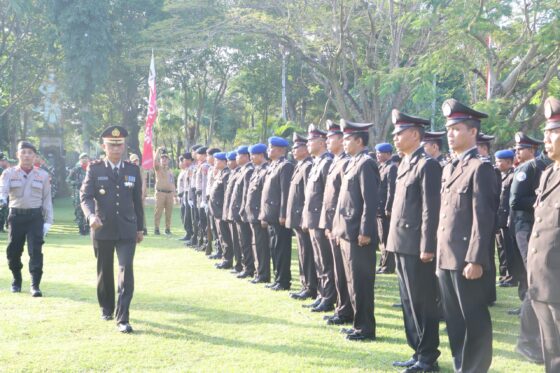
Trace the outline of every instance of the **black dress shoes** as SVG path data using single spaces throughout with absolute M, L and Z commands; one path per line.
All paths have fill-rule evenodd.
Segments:
M 221 269 L 230 269 L 232 268 L 232 264 L 231 263 L 227 261 L 223 261 L 223 262 L 216 264 L 216 268 Z
M 186 241 L 190 239 L 191 238 L 187 235 L 185 235 L 177 240 L 182 241 Z
M 423 363 L 419 361 L 418 360 L 415 364 L 403 370 L 402 373 L 408 373 L 421 372 L 426 373 L 435 372 L 439 372 L 439 366 L 437 362 L 435 362 L 432 364 Z
M 122 333 L 131 333 L 134 331 L 129 323 L 118 323 L 117 326 L 118 331 Z
M 312 312 L 329 312 L 334 310 L 334 305 L 321 302 L 318 306 L 312 308 L 311 311 Z
M 318 296 L 314 302 L 310 304 L 306 304 L 302 305 L 302 307 L 307 308 L 314 308 L 320 305 L 322 301 L 322 298 Z
M 347 334 L 346 339 L 352 341 L 372 341 L 376 339 L 375 336 L 371 335 L 367 335 L 363 334 L 360 332 L 354 331 L 353 333 Z
M 277 282 L 273 282 L 275 283 L 272 283 L 265 285 L 265 288 L 269 288 L 270 289 L 276 286 L 277 285 L 279 284 Z
M 347 334 L 347 335 L 355 333 L 355 330 L 352 328 L 341 328 L 340 332 L 343 334 Z
M 337 315 L 333 317 L 330 317 L 327 321 L 327 325 L 340 325 L 349 324 L 353 322 L 353 319 L 351 318 L 345 317 L 341 317 Z
M 154 231 L 154 235 L 160 235 L 160 230 L 159 229 L 155 229 Z
M 290 290 L 290 285 L 283 285 L 279 283 L 274 286 L 270 288 L 271 290 L 276 291 L 285 291 Z
M 269 279 L 265 279 L 258 277 L 256 277 L 251 280 L 250 279 L 250 283 L 254 284 L 265 283 L 269 283 L 270 281 Z
M 236 278 L 243 279 L 249 277 L 253 277 L 254 273 L 246 272 L 242 272 L 236 276 L 238 277 Z
M 298 293 L 291 293 L 290 296 L 292 299 L 301 300 L 306 300 L 311 298 L 312 299 L 316 297 L 316 293 L 312 293 L 310 290 L 306 289 L 305 289 Z
M 521 311 L 521 308 L 514 308 L 516 309 L 511 309 L 507 311 L 507 314 L 510 315 L 515 315 L 513 316 L 518 315 L 516 316 L 520 315 Z
M 417 360 L 413 358 L 408 359 L 410 360 L 404 361 L 396 361 L 391 364 L 395 367 L 407 368 L 412 366 L 416 364 Z
M 392 307 L 397 308 L 402 308 L 402 303 L 398 302 L 393 304 L 392 303 Z
M 11 286 L 11 292 L 14 293 L 20 293 L 21 291 L 21 283 L 13 282 Z
M 540 365 L 544 364 L 543 356 L 539 354 L 532 351 L 528 348 L 524 346 L 517 344 L 515 350 L 518 354 L 522 355 L 525 359 L 532 363 Z
M 42 297 L 42 293 L 38 286 L 31 286 L 30 291 L 31 296 L 34 297 Z

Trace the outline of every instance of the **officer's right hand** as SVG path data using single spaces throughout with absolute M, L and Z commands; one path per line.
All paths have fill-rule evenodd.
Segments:
M 262 221 L 261 224 L 262 228 L 266 228 L 268 227 L 268 223 L 264 221 Z
M 103 225 L 101 221 L 98 216 L 95 215 L 91 215 L 93 216 L 89 218 L 90 222 L 89 224 L 91 229 L 96 230 L 103 226 Z

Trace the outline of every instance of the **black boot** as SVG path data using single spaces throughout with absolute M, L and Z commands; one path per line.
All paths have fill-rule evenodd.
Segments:
M 41 280 L 42 275 L 40 274 L 32 274 L 32 281 L 30 291 L 32 297 L 42 297 L 42 293 L 39 287 Z
M 17 293 L 21 292 L 22 281 L 22 277 L 21 272 L 13 272 L 13 280 L 11 288 L 11 292 L 13 293 Z

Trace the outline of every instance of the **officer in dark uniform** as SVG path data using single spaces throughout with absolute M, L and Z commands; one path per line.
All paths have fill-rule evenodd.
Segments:
M 405 154 L 398 171 L 394 201 L 386 250 L 395 254 L 396 267 L 400 286 L 400 294 L 403 307 L 404 325 L 408 343 L 414 352 L 410 360 L 402 362 L 393 362 L 394 366 L 405 367 L 404 372 L 417 372 L 438 371 L 439 322 L 436 298 L 438 285 L 435 273 L 435 260 L 437 245 L 436 237 L 439 218 L 441 179 L 442 170 L 438 162 L 426 154 L 421 144 L 425 126 L 429 126 L 430 121 L 393 110 L 392 119 L 394 125 L 393 138 L 396 147 Z
M 139 167 L 123 160 L 127 130 L 119 126 L 110 126 L 101 133 L 103 148 L 107 154 L 105 161 L 92 162 L 87 171 L 81 190 L 81 205 L 91 227 L 94 250 L 97 260 L 97 293 L 99 304 L 102 310 L 102 320 L 112 320 L 114 312 L 118 330 L 123 333 L 133 332 L 129 322 L 129 308 L 133 295 L 134 287 L 133 261 L 137 242 L 143 241 L 144 221 L 144 214 L 142 200 L 142 181 Z M 115 250 L 117 254 L 119 266 L 117 303 L 115 308 L 115 292 L 113 276 L 113 263 Z
M 42 293 L 39 287 L 43 272 L 43 258 L 42 247 L 45 237 L 53 222 L 53 214 L 51 188 L 49 174 L 41 168 L 33 167 L 33 162 L 37 153 L 36 149 L 30 142 L 22 141 L 18 145 L 17 156 L 19 165 L 6 169 L 0 177 L 0 208 L 9 205 L 9 213 L 8 220 L 9 230 L 8 245 L 6 251 L 9 267 L 13 276 L 11 291 L 15 293 L 21 292 L 22 280 L 21 270 L 23 266 L 21 258 L 26 240 L 29 256 L 29 271 L 31 275 L 31 287 L 30 292 L 33 297 L 41 297 Z
M 223 249 L 223 262 L 218 265 L 222 268 L 231 268 L 233 259 L 233 252 L 231 232 L 230 231 L 228 222 L 224 220 L 224 211 L 225 195 L 231 170 L 227 165 L 227 154 L 224 152 L 219 152 L 214 154 L 215 163 L 214 167 L 218 170 L 211 187 L 209 195 L 209 210 L 212 216 L 215 221 L 215 225 L 218 233 L 218 237 L 221 242 L 221 246 Z
M 81 208 L 80 201 L 80 189 L 86 173 L 87 167 L 89 163 L 89 157 L 85 152 L 79 155 L 79 162 L 70 172 L 67 178 L 67 182 L 72 186 L 72 198 L 74 209 L 75 221 L 78 225 L 80 235 L 89 235 L 89 224 L 86 219 Z
M 236 226 L 230 214 L 231 209 L 230 208 L 233 191 L 233 188 L 240 173 L 240 168 L 237 164 L 237 154 L 235 151 L 227 152 L 228 167 L 230 170 L 228 181 L 225 190 L 223 208 L 222 219 L 227 225 L 227 229 L 225 228 L 220 231 L 225 232 L 229 232 L 229 238 L 223 242 L 225 243 L 223 261 L 215 266 L 219 269 L 229 269 L 233 267 L 235 272 L 241 272 L 242 267 L 241 256 Z
M 422 144 L 427 155 L 434 159 L 438 161 L 438 162 L 442 168 L 447 164 L 445 157 L 442 153 L 443 145 L 443 138 L 446 133 L 445 131 L 435 132 L 430 132 L 426 131 L 423 139 Z
M 255 268 L 252 247 L 252 234 L 250 224 L 244 208 L 245 200 L 251 177 L 254 171 L 254 167 L 250 160 L 249 150 L 248 146 L 239 146 L 236 151 L 237 153 L 237 163 L 240 168 L 240 174 L 237 178 L 233 187 L 231 202 L 231 215 L 236 225 L 239 243 L 242 259 L 242 270 L 236 277 L 241 279 L 254 276 Z
M 305 201 L 305 190 L 312 164 L 312 159 L 307 148 L 307 138 L 297 133 L 293 133 L 292 141 L 293 139 L 292 155 L 295 161 L 297 162 L 291 178 L 287 202 L 287 208 L 286 227 L 292 229 L 295 234 L 297 242 L 299 271 L 301 286 L 301 291 L 298 293 L 291 293 L 290 296 L 295 299 L 301 299 L 300 295 L 310 294 L 314 299 L 317 293 L 317 276 L 314 259 L 314 254 L 309 230 L 302 227 L 302 217 Z M 318 305 L 320 300 L 313 304 Z
M 263 144 L 256 144 L 249 147 L 249 151 L 254 168 L 253 174 L 251 176 L 245 198 L 245 215 L 251 227 L 252 235 L 252 247 L 255 264 L 255 276 L 251 281 L 253 284 L 270 282 L 270 249 L 268 229 L 263 227 L 258 217 L 260 212 L 261 206 L 262 191 L 266 174 L 269 166 L 266 157 L 267 147 Z
M 289 290 L 291 283 L 291 230 L 286 227 L 288 193 L 290 188 L 290 181 L 293 173 L 294 167 L 285 157 L 286 149 L 288 145 L 288 141 L 280 137 L 273 136 L 269 138 L 268 155 L 271 162 L 267 172 L 263 187 L 261 202 L 261 211 L 258 218 L 263 226 L 268 227 L 271 241 L 271 253 L 275 270 L 275 278 L 274 283 L 267 286 L 274 290 Z
M 498 189 L 494 170 L 491 164 L 479 159 L 476 144 L 476 137 L 480 129 L 480 121 L 488 115 L 472 109 L 451 98 L 443 103 L 442 110 L 447 119 L 447 137 L 450 148 L 455 154 L 454 161 L 446 165 L 443 171 L 440 216 L 437 239 L 438 248 L 437 273 L 441 292 L 443 308 L 454 366 L 455 372 L 487 372 L 492 362 L 492 328 L 490 314 L 488 308 L 488 278 L 491 265 L 495 231 L 494 220 L 489 224 L 488 218 L 496 215 Z
M 307 148 L 313 157 L 313 162 L 305 188 L 305 202 L 303 208 L 303 212 L 302 227 L 309 231 L 313 250 L 319 295 L 321 302 L 311 309 L 314 312 L 328 312 L 334 310 L 334 305 L 337 299 L 333 263 L 333 255 L 324 229 L 319 226 L 323 203 L 324 193 L 326 186 L 328 171 L 332 162 L 332 155 L 327 151 L 326 142 L 327 132 L 318 128 L 312 123 L 308 128 L 308 139 Z
M 5 206 L 0 206 L 0 233 L 6 232 L 5 231 L 6 219 L 8 215 L 8 211 L 7 202 Z M 9 166 L 9 165 L 5 156 L 4 153 L 0 152 L 0 176 L 2 175 L 3 171 L 5 171 Z
M 516 144 L 516 155 L 520 164 L 515 170 L 510 191 L 510 229 L 522 258 L 526 270 L 527 262 L 528 244 L 534 222 L 534 210 L 533 206 L 536 200 L 536 192 L 542 172 L 551 161 L 546 158 L 535 158 L 536 151 L 543 142 L 532 138 L 519 131 L 515 136 Z M 540 345 L 540 334 L 536 317 L 530 301 L 526 294 L 527 286 L 526 271 L 520 283 L 520 296 L 523 301 L 520 311 L 520 333 L 515 350 L 531 362 L 542 363 L 542 349 Z
M 341 120 L 341 125 L 344 135 L 344 149 L 351 157 L 343 176 L 338 203 L 333 223 L 333 234 L 339 241 L 342 251 L 346 275 L 349 286 L 349 292 L 354 312 L 353 328 L 342 330 L 347 333 L 346 339 L 356 341 L 376 339 L 376 326 L 374 314 L 374 290 L 375 270 L 374 265 L 376 257 L 375 252 L 378 240 L 376 224 L 376 218 L 378 203 L 379 172 L 376 163 L 367 153 L 366 149 L 369 139 L 369 131 L 372 123 L 357 123 Z
M 513 180 L 514 173 L 513 162 L 516 154 L 511 150 L 506 149 L 495 152 L 495 160 L 496 168 L 501 172 L 501 189 L 500 200 L 497 217 L 496 245 L 498 250 L 499 264 L 499 286 L 504 287 L 517 286 L 520 280 L 523 276 L 524 266 L 519 252 L 514 244 L 512 235 L 508 227 L 510 208 L 509 202 L 511 185 Z
M 350 158 L 344 151 L 342 130 L 338 124 L 328 120 L 327 123 L 327 149 L 334 157 L 329 167 L 325 187 L 323 199 L 323 206 L 320 220 L 319 227 L 326 230 L 325 231 L 333 257 L 333 266 L 335 286 L 337 295 L 336 306 L 334 315 L 325 317 L 328 325 L 340 325 L 353 322 L 354 314 L 348 288 L 348 284 L 345 273 L 345 268 L 340 245 L 332 234 L 334 217 L 338 201 L 343 174 Z
M 545 102 L 544 107 L 545 116 L 547 120 L 544 130 L 544 142 L 547 153 L 554 163 L 545 170 L 540 180 L 535 210 L 535 222 L 529 244 L 529 249 L 527 261 L 528 279 L 528 295 L 531 301 L 539 323 L 546 373 L 560 372 L 560 271 L 558 270 L 560 261 L 560 117 L 560 100 L 550 96 Z
M 394 253 L 386 251 L 387 237 L 388 237 L 391 217 L 391 211 L 395 190 L 395 184 L 398 166 L 393 162 L 392 157 L 393 148 L 391 144 L 387 143 L 380 143 L 375 146 L 375 153 L 378 164 L 380 176 L 379 204 L 377 214 L 377 220 L 379 239 L 379 249 L 381 253 L 377 274 L 387 274 L 394 273 L 395 269 L 395 262 Z

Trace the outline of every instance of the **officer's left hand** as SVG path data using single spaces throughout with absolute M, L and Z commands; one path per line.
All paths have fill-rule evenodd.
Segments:
M 279 221 L 280 225 L 285 226 L 286 220 L 286 218 L 279 218 Z
M 52 225 L 53 224 L 45 223 L 43 225 L 43 238 L 46 237 L 46 236 Z
M 139 243 L 141 243 L 143 240 L 143 231 L 138 231 L 137 234 L 136 242 Z
M 463 271 L 463 275 L 466 279 L 470 280 L 474 280 L 478 279 L 482 276 L 483 272 L 483 270 L 482 266 L 476 263 L 468 263 L 465 267 Z
M 370 244 L 371 242 L 371 238 L 367 236 L 361 235 L 359 235 L 358 238 L 358 245 L 361 246 L 365 246 Z
M 424 263 L 426 263 L 430 262 L 434 260 L 434 253 L 421 252 L 420 256 L 420 260 Z

